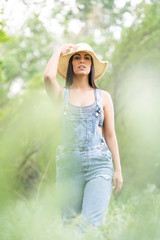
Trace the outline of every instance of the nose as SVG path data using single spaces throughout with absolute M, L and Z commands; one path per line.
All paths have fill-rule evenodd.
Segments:
M 80 60 L 81 63 L 84 62 L 84 58 L 82 56 Z

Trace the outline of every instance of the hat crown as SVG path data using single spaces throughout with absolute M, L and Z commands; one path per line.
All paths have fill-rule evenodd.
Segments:
M 89 51 L 93 52 L 93 50 L 90 45 L 89 45 L 86 43 L 79 43 L 75 45 L 79 47 L 78 48 L 76 51 L 83 51 L 81 50 L 86 51 L 84 50 Z

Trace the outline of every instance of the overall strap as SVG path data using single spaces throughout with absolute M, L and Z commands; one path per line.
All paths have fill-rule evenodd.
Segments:
M 96 112 L 98 112 L 99 115 L 100 111 L 100 110 L 102 102 L 102 96 L 101 89 L 96 89 L 96 101 L 97 105 Z
M 102 103 L 102 96 L 101 89 L 96 89 L 97 91 L 97 103 L 100 107 Z

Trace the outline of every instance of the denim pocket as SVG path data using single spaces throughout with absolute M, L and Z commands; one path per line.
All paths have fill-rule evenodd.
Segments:
M 110 161 L 112 161 L 112 154 L 108 147 L 109 146 L 105 146 L 101 148 L 101 152 L 104 158 L 105 158 Z

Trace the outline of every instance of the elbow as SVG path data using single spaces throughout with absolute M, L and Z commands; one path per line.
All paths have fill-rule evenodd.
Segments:
M 105 138 L 108 139 L 112 139 L 116 137 L 116 135 L 115 130 L 111 130 L 109 129 L 106 131 L 104 131 Z

